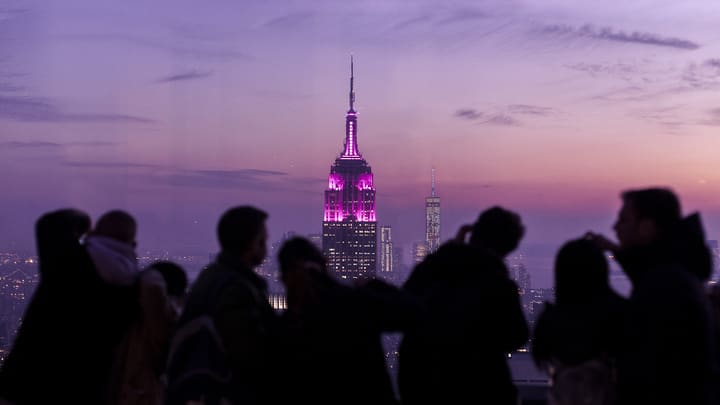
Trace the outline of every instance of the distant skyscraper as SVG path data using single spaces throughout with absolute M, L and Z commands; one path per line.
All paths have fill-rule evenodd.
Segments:
M 345 142 L 344 150 L 331 167 L 329 177 L 329 184 L 324 196 L 324 212 L 322 241 L 323 253 L 327 259 L 329 270 L 340 278 L 355 279 L 375 276 L 377 256 L 377 229 L 375 205 L 375 192 L 371 168 L 358 151 L 358 142 L 357 113 L 354 109 L 355 96 L 353 62 L 351 57 L 351 69 L 349 103 L 349 109 L 346 115 Z
M 518 286 L 519 292 L 521 296 L 527 293 L 531 288 L 531 279 L 530 275 L 525 266 L 522 262 L 511 264 L 510 268 L 511 278 L 514 279 Z
M 318 249 L 322 249 L 322 234 L 316 233 L 312 234 L 307 235 L 307 239 L 315 245 Z
M 413 243 L 413 259 L 414 263 L 421 263 L 428 254 L 428 247 L 426 241 L 418 241 Z
M 429 253 L 435 252 L 438 248 L 440 244 L 440 198 L 436 196 L 435 189 L 435 168 L 432 168 L 431 183 L 431 196 L 425 198 L 425 215 L 426 213 L 425 241 Z
M 393 259 L 392 227 L 388 226 L 381 226 L 380 247 L 380 272 L 386 276 L 392 274 L 394 266 Z
M 708 240 L 707 243 L 708 248 L 710 249 L 713 257 L 714 269 L 714 274 L 712 278 L 714 280 L 720 280 L 720 276 L 717 271 L 720 270 L 720 245 L 718 244 L 718 240 Z

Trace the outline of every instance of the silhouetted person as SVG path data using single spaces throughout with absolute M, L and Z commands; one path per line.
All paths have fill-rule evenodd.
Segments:
M 622 195 L 623 204 L 614 227 L 619 242 L 619 246 L 598 235 L 588 234 L 598 244 L 612 251 L 633 284 L 625 325 L 625 340 L 618 359 L 618 399 L 621 404 L 710 404 L 717 400 L 715 393 L 718 387 L 717 372 L 717 353 L 709 303 L 703 285 L 711 273 L 711 262 L 698 214 L 681 219 L 680 203 L 674 193 L 668 189 L 652 188 L 626 191 Z
M 136 282 L 139 271 L 135 249 L 136 243 L 137 224 L 134 218 L 125 211 L 113 210 L 104 214 L 99 218 L 95 227 L 86 240 L 87 249 L 100 276 L 110 284 L 122 286 L 129 286 Z
M 17 404 L 62 403 L 101 403 L 104 399 L 113 359 L 113 354 L 132 318 L 132 305 L 134 298 L 130 289 L 110 285 L 99 276 L 87 251 L 78 239 L 90 229 L 90 218 L 84 213 L 70 208 L 45 214 L 36 222 L 35 231 L 39 261 L 40 283 L 26 311 L 11 353 L 6 360 L 0 373 L 0 396 Z
M 147 405 L 158 405 L 163 403 L 165 386 L 161 379 L 164 370 L 171 337 L 174 332 L 186 294 L 188 282 L 185 271 L 177 264 L 167 261 L 160 261 L 152 264 L 141 272 L 136 283 L 139 312 L 137 318 L 125 337 L 116 355 L 114 377 L 108 395 L 108 404 Z
M 292 238 L 283 244 L 279 254 L 282 281 L 286 286 L 288 308 L 282 316 L 285 346 L 282 352 L 282 375 L 286 377 L 279 390 L 288 394 L 287 403 L 378 405 L 397 403 L 385 363 L 384 351 L 381 342 L 381 332 L 406 330 L 412 324 L 417 323 L 419 308 L 413 299 L 397 288 L 378 280 L 370 280 L 364 284 L 353 287 L 340 284 L 329 275 L 321 252 L 308 239 Z
M 267 230 L 265 223 L 267 216 L 265 212 L 249 206 L 231 208 L 223 214 L 218 224 L 217 233 L 221 251 L 216 260 L 201 272 L 190 292 L 180 322 L 180 326 L 203 314 L 210 315 L 228 356 L 229 365 L 232 371 L 232 381 L 228 384 L 230 400 L 239 404 L 257 404 L 266 403 L 268 398 L 273 392 L 273 332 L 276 322 L 276 317 L 268 299 L 266 282 L 254 272 L 253 268 L 261 263 L 266 255 Z
M 595 403 L 612 404 L 615 398 L 614 370 L 622 335 L 626 304 L 626 300 L 613 291 L 609 283 L 608 263 L 602 250 L 591 241 L 582 239 L 567 242 L 557 254 L 555 264 L 555 305 L 547 302 L 536 324 L 532 341 L 532 353 L 537 366 L 551 372 L 557 391 L 552 394 L 571 400 L 576 390 L 582 390 L 582 396 L 593 395 Z M 571 381 L 572 378 L 579 378 L 582 384 L 575 387 L 559 386 L 560 381 Z M 574 373 L 565 380 L 561 373 Z
M 520 303 L 517 286 L 509 277 L 503 259 L 517 247 L 524 231 L 518 215 L 499 207 L 493 207 L 483 212 L 473 226 L 463 226 L 458 235 L 458 240 L 446 243 L 417 266 L 403 287 L 426 304 L 429 315 L 421 327 L 406 333 L 400 348 L 399 384 L 402 401 L 407 404 L 454 403 L 475 403 L 516 404 L 517 395 L 506 360 L 508 353 L 521 347 L 528 339 L 528 329 Z M 463 240 L 467 231 L 472 231 L 468 245 Z

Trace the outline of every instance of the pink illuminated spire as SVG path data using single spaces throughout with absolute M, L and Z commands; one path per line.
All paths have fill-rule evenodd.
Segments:
M 355 94 L 354 91 L 354 64 L 353 57 L 351 54 L 351 70 L 350 85 L 350 89 L 349 102 L 350 110 L 348 111 L 354 111 Z
M 351 74 L 350 78 L 349 109 L 346 116 L 346 131 L 345 146 L 341 158 L 344 159 L 360 159 L 362 158 L 358 150 L 357 139 L 357 114 L 354 108 L 355 97 L 354 88 L 354 60 L 351 54 Z

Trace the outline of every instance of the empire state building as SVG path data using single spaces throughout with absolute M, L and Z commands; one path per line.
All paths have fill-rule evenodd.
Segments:
M 358 145 L 358 134 L 357 113 L 354 108 L 355 97 L 354 88 L 354 74 L 353 61 L 351 56 L 351 68 L 349 102 L 349 109 L 346 115 L 344 149 L 331 166 L 327 188 L 324 193 L 323 238 L 322 236 L 323 253 L 328 261 L 328 268 L 335 276 L 345 279 L 360 279 L 375 276 L 377 255 L 376 247 L 377 241 L 377 228 L 375 204 L 375 191 L 371 168 L 359 152 Z

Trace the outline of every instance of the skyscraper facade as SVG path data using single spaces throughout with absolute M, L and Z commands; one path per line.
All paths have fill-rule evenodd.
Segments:
M 385 276 L 391 275 L 393 272 L 394 264 L 392 236 L 392 228 L 389 226 L 381 226 L 380 246 L 380 273 Z
M 413 250 L 412 252 L 413 256 L 413 262 L 416 264 L 422 262 L 428 254 L 428 247 L 426 241 L 415 241 L 412 246 Z
M 431 186 L 431 195 L 425 198 L 425 225 L 425 243 L 429 253 L 435 252 L 438 248 L 440 244 L 440 199 L 435 192 L 435 168 L 432 169 Z
M 328 261 L 328 269 L 339 278 L 348 279 L 357 279 L 373 277 L 376 271 L 377 253 L 377 228 L 375 204 L 375 191 L 371 168 L 359 152 L 358 145 L 358 134 L 357 113 L 354 108 L 355 99 L 353 62 L 351 57 L 351 69 L 349 103 L 349 109 L 346 115 L 344 150 L 330 168 L 328 187 L 324 194 L 324 210 L 322 244 L 324 254 Z

